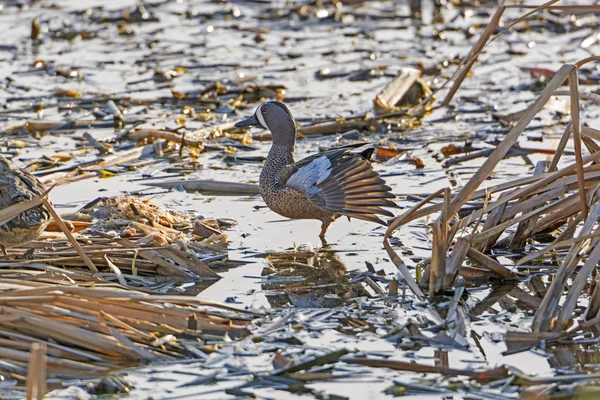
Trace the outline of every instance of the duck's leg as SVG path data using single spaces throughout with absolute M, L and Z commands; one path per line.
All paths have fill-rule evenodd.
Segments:
M 328 219 L 326 220 L 322 220 L 321 230 L 319 236 L 323 245 L 326 245 L 327 243 L 326 239 L 325 238 L 326 231 L 333 221 L 332 219 Z
M 323 245 L 327 245 L 328 244 L 325 238 L 325 235 L 329 227 L 335 220 L 341 216 L 342 215 L 334 214 L 330 214 L 322 218 L 321 220 L 322 224 L 321 229 L 319 236 L 321 240 Z
M 0 248 L 4 256 L 8 256 L 8 255 L 7 251 L 4 245 L 0 245 Z

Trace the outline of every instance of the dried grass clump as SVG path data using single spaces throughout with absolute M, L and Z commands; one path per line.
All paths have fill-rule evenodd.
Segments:
M 0 375 L 16 379 L 17 386 L 4 389 L 3 394 L 10 395 L 23 389 L 27 398 L 41 399 L 49 386 L 54 386 L 68 380 L 94 378 L 110 374 L 115 370 L 155 361 L 170 361 L 194 358 L 203 359 L 212 347 L 203 345 L 203 340 L 210 340 L 242 337 L 249 334 L 247 327 L 258 314 L 190 296 L 162 295 L 165 283 L 181 281 L 191 282 L 214 281 L 220 277 L 201 260 L 215 259 L 215 254 L 222 254 L 225 235 L 213 227 L 210 237 L 195 239 L 193 225 L 189 216 L 168 210 L 134 198 L 101 198 L 89 204 L 65 221 L 54 209 L 44 196 L 31 202 L 43 203 L 53 216 L 54 224 L 50 229 L 61 233 L 47 232 L 52 239 L 33 242 L 11 251 L 0 263 Z M 9 218 L 23 211 L 23 203 L 20 207 L 3 209 L 3 218 Z M 219 222 L 211 219 L 207 224 Z
M 189 217 L 179 212 L 170 210 L 153 204 L 149 201 L 133 197 L 118 196 L 111 198 L 99 198 L 88 204 L 82 208 L 81 212 L 88 215 L 92 218 L 103 221 L 101 223 L 108 226 L 112 222 L 118 225 L 123 225 L 118 221 L 126 221 L 137 226 L 140 224 L 151 226 L 161 231 L 173 234 L 188 230 L 192 228 L 192 224 Z M 102 228 L 96 224 L 95 229 Z
M 33 242 L 16 249 L 11 249 L 9 255 L 0 261 L 0 267 L 27 269 L 81 268 L 86 266 L 96 277 L 106 280 L 117 280 L 123 286 L 133 285 L 140 288 L 151 287 L 167 277 L 172 281 L 214 281 L 221 278 L 205 264 L 213 259 L 227 259 L 226 247 L 227 236 L 213 227 L 207 236 L 197 236 L 190 216 L 163 208 L 135 198 L 118 197 L 114 198 L 101 198 L 88 204 L 78 212 L 64 217 L 71 220 L 63 220 L 52 208 L 50 204 L 46 204 L 53 215 L 56 226 L 51 224 L 49 230 L 58 230 L 65 235 L 46 233 L 51 239 Z M 206 220 L 207 224 L 219 225 L 219 220 Z M 31 256 L 22 257 L 24 250 L 30 251 Z M 85 276 L 85 272 L 74 272 Z
M 19 249 L 11 249 L 0 265 L 0 375 L 16 379 L 16 386 L 3 389 L 3 395 L 25 392 L 26 399 L 42 399 L 48 387 L 75 379 L 91 379 L 110 374 L 117 369 L 136 366 L 143 363 L 205 358 L 212 348 L 202 341 L 243 337 L 250 333 L 247 327 L 258 314 L 190 296 L 178 296 L 159 294 L 170 288 L 169 282 L 213 282 L 220 277 L 202 261 L 227 258 L 223 252 L 227 237 L 211 225 L 219 226 L 219 220 L 203 220 L 200 224 L 207 227 L 210 236 L 195 236 L 197 230 L 190 216 L 165 209 L 135 198 L 100 198 L 88 204 L 66 220 L 59 216 L 45 196 L 3 211 L 2 218 L 9 218 L 23 211 L 23 207 L 43 203 L 53 217 L 54 223 L 47 235 L 53 239 L 32 242 Z

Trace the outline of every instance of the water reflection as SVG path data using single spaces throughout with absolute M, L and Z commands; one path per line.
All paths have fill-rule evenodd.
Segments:
M 269 264 L 262 272 L 263 279 L 261 286 L 271 306 L 277 308 L 294 306 L 300 308 L 336 307 L 355 297 L 369 295 L 359 282 L 352 282 L 348 275 L 346 266 L 340 259 L 337 252 L 331 251 L 294 251 L 272 253 L 267 256 Z

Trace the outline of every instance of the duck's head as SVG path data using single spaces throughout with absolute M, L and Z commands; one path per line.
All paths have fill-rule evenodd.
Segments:
M 289 110 L 283 103 L 275 101 L 271 101 L 260 104 L 252 116 L 235 124 L 235 127 L 256 126 L 260 126 L 271 131 L 273 139 L 273 144 L 278 145 L 282 145 L 288 147 L 293 147 L 295 143 L 296 131 L 296 127 L 295 122 Z

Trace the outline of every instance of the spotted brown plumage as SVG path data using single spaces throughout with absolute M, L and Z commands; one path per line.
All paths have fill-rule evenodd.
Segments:
M 385 225 L 386 223 L 378 215 L 393 217 L 392 213 L 382 207 L 396 207 L 391 189 L 373 168 L 369 161 L 374 149 L 370 145 L 358 144 L 337 148 L 311 156 L 297 162 L 294 158 L 296 127 L 294 120 L 289 110 L 283 103 L 273 101 L 262 103 L 251 117 L 237 123 L 237 127 L 256 125 L 269 129 L 272 133 L 273 143 L 260 176 L 259 186 L 261 195 L 269 208 L 282 216 L 294 219 L 316 219 L 322 222 L 320 237 L 323 241 L 328 227 L 334 220 L 342 215 L 374 222 Z
M 9 161 L 5 158 L 0 156 L 0 209 L 31 199 L 44 193 L 44 188 L 37 178 L 27 171 L 16 167 Z M 9 247 L 15 247 L 33 240 L 37 238 L 46 227 L 50 221 L 50 216 L 47 210 L 42 206 L 38 206 L 25 211 L 6 223 L 0 226 L 0 245 L 3 249 Z

